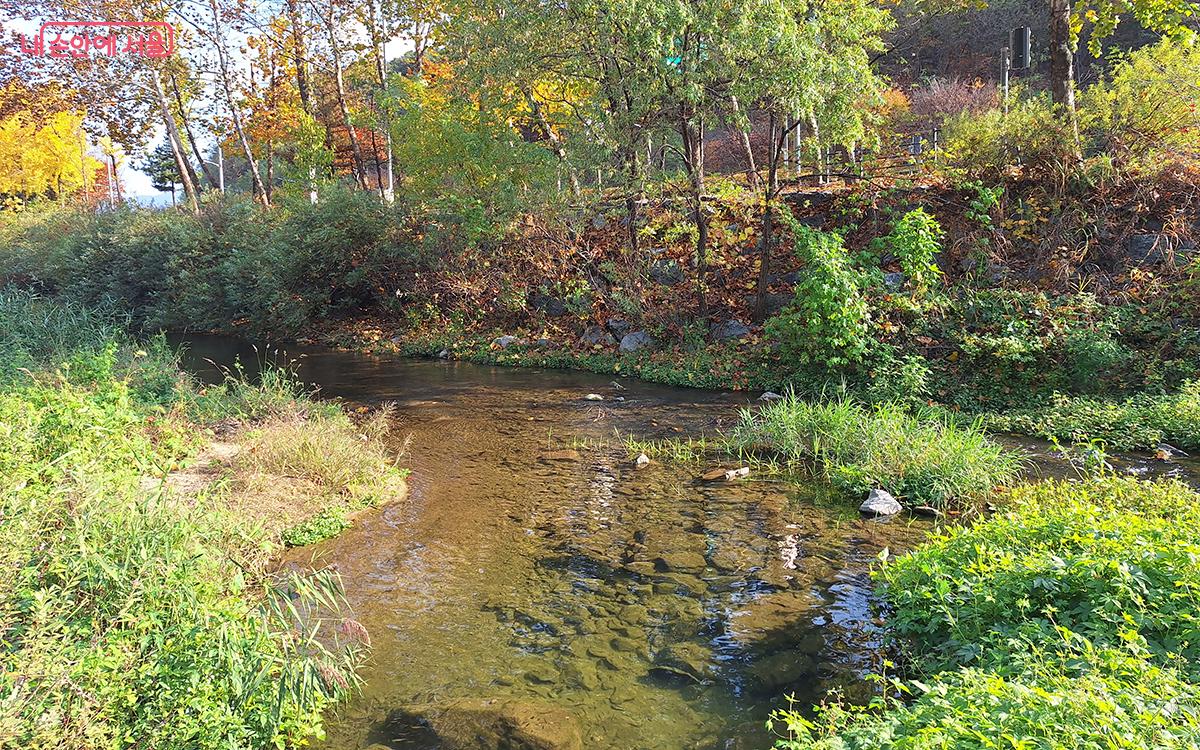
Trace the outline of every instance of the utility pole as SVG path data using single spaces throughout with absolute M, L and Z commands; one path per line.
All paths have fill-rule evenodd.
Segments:
M 1003 114 L 1007 117 L 1009 106 L 1010 75 L 1011 65 L 1011 54 L 1010 47 L 1005 46 L 1002 50 L 1002 79 L 1003 101 Z

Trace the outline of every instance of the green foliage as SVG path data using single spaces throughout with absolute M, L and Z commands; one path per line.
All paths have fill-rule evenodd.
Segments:
M 767 333 L 777 340 L 784 355 L 803 365 L 814 365 L 832 370 L 858 363 L 868 349 L 870 313 L 862 289 L 862 275 L 853 267 L 839 235 L 821 232 L 802 225 L 784 213 L 783 219 L 790 227 L 794 236 L 797 254 L 805 264 L 803 277 L 798 284 L 791 305 L 767 323 Z
M 973 524 L 944 530 L 906 556 L 884 562 L 877 575 L 891 611 L 890 628 L 914 659 L 913 668 L 930 676 L 889 685 L 896 691 L 863 709 L 837 703 L 820 708 L 814 721 L 793 710 L 778 712 L 773 720 L 783 725 L 786 737 L 776 746 L 790 750 L 893 748 L 1193 748 L 1200 740 L 1200 661 L 1200 569 L 1197 565 L 1200 496 L 1179 482 L 1150 483 L 1104 475 L 1081 482 L 1050 482 L 1014 488 L 1004 512 Z
M 293 527 L 285 530 L 282 535 L 283 542 L 288 546 L 306 546 L 335 536 L 351 525 L 342 508 L 331 508 L 325 510 Z
M 1200 450 L 1200 382 L 1191 381 L 1174 394 L 1160 395 L 1140 394 L 1121 400 L 1069 396 L 1059 393 L 1047 404 L 1031 409 L 990 416 L 987 421 L 995 429 L 1020 432 L 1052 439 L 1075 442 L 1098 440 L 1115 450 L 1153 449 L 1163 441 L 1183 450 Z
M 1013 481 L 1021 465 L 1015 455 L 991 441 L 977 425 L 962 426 L 954 420 L 933 412 L 915 413 L 897 405 L 884 404 L 871 408 L 845 399 L 813 404 L 790 395 L 759 409 L 744 409 L 728 440 L 735 450 L 779 456 L 786 462 L 811 466 L 818 474 L 848 492 L 862 494 L 872 488 L 883 488 L 912 504 L 941 506 L 981 499 L 997 487 Z
M 188 504 L 166 493 L 161 479 L 195 448 L 194 427 L 181 420 L 190 383 L 177 374 L 174 359 L 155 346 L 142 349 L 120 337 L 87 341 L 86 337 L 113 332 L 113 319 L 72 307 L 58 308 L 32 295 L 0 292 L 0 371 L 8 373 L 14 352 L 27 369 L 0 384 L 0 564 L 9 572 L 0 583 L 0 736 L 28 748 L 150 747 L 225 750 L 297 746 L 319 731 L 321 711 L 352 688 L 360 643 L 342 638 L 338 581 L 331 575 L 269 577 L 253 562 L 271 542 L 256 525 L 226 509 L 216 494 L 203 492 Z M 61 323 L 75 326 L 40 339 Z
M 1073 133 L 1065 119 L 1057 116 L 1048 97 L 1041 95 L 1022 97 L 1018 91 L 1007 115 L 999 108 L 977 113 L 966 112 L 947 118 L 943 128 L 944 138 L 944 164 L 952 174 L 967 175 L 990 182 L 997 182 L 1011 176 L 1014 169 L 1023 170 L 1027 175 L 1056 179 L 1071 171 L 1075 162 Z
M 246 321 L 253 331 L 292 335 L 313 321 L 353 304 L 362 304 L 379 296 L 377 276 L 387 274 L 394 265 L 412 260 L 415 253 L 396 245 L 403 215 L 368 194 L 330 187 L 316 206 L 298 197 L 295 202 L 266 213 L 247 200 L 233 199 L 207 204 L 202 215 L 132 208 L 102 213 L 62 210 L 0 221 L 0 260 L 11 273 L 85 304 L 112 306 L 134 316 L 135 322 L 149 329 L 217 330 Z
M 941 250 L 944 232 L 934 217 L 920 207 L 908 212 L 896 223 L 891 232 L 884 240 L 884 244 L 898 259 L 905 274 L 912 282 L 917 292 L 922 295 L 928 288 L 942 273 L 936 264 L 936 256 Z

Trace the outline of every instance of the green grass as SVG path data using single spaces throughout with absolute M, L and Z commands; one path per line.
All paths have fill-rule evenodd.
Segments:
M 854 750 L 872 748 L 1196 748 L 1200 737 L 1200 494 L 1177 482 L 1152 483 L 1101 475 L 1081 482 L 1051 482 L 1014 488 L 1002 513 L 967 526 L 946 529 L 903 557 L 885 561 L 876 574 L 887 605 L 889 626 L 913 679 L 887 682 L 888 694 L 867 709 L 831 702 L 812 718 L 791 708 L 774 716 L 782 738 L 778 746 L 790 750 Z
M 979 424 L 965 424 L 937 412 L 915 412 L 893 403 L 869 407 L 848 399 L 814 404 L 791 395 L 763 406 L 745 409 L 727 439 L 729 450 L 745 455 L 775 458 L 786 464 L 803 466 L 847 492 L 861 494 L 877 486 L 912 504 L 942 506 L 967 503 L 984 498 L 996 488 L 1010 483 L 1018 476 L 1021 466 L 1019 457 L 990 440 Z
M 267 404 L 324 415 L 327 407 L 306 407 L 303 397 L 282 399 L 276 382 L 257 397 L 245 382 L 203 390 L 177 370 L 168 351 L 131 342 L 120 331 L 119 319 L 69 307 L 64 309 L 30 295 L 0 292 L 0 372 L 0 491 L 0 641 L 0 744 L 31 748 L 151 747 L 172 750 L 292 747 L 320 732 L 322 710 L 354 688 L 363 645 L 340 614 L 340 588 L 336 573 L 269 575 L 264 564 L 280 540 L 263 524 L 232 506 L 223 482 L 184 499 L 170 490 L 165 475 L 186 465 L 204 442 L 198 417 L 263 414 Z M 329 461 L 345 459 L 351 440 L 368 459 L 335 470 L 328 461 L 316 470 L 321 480 L 368 488 L 381 454 L 344 415 L 337 436 L 346 443 Z M 292 451 L 276 446 L 273 459 L 288 467 L 320 450 Z M 328 421 L 316 429 L 329 434 Z
M 1200 381 L 1189 381 L 1176 393 L 1164 395 L 1143 394 L 1120 400 L 1060 395 L 1041 408 L 988 416 L 988 424 L 992 429 L 1025 433 L 1050 439 L 1075 442 L 1101 441 L 1114 450 L 1151 450 L 1164 441 L 1182 450 L 1200 450 Z

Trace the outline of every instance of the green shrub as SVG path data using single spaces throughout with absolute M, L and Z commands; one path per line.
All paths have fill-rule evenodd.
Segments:
M 936 219 L 922 208 L 917 208 L 907 213 L 896 223 L 891 232 L 884 240 L 884 244 L 898 259 L 904 272 L 920 295 L 942 274 L 935 261 L 936 257 L 940 251 L 944 233 Z
M 870 711 L 835 703 L 819 708 L 813 720 L 795 710 L 776 712 L 771 726 L 780 725 L 783 737 L 775 746 L 784 750 L 1013 750 L 1020 748 L 1056 750 L 1193 750 L 1200 741 L 1200 691 L 1173 671 L 1117 653 L 1098 654 L 1099 667 L 1070 676 L 1048 668 L 1035 675 L 1004 676 L 976 669 L 948 672 L 905 686 L 906 700 L 881 700 Z
M 1047 95 L 1023 96 L 1018 91 L 1006 115 L 999 107 L 978 113 L 967 112 L 947 118 L 943 127 L 944 144 L 943 165 L 952 173 L 982 180 L 991 183 L 1010 178 L 1012 169 L 1022 169 L 1029 176 L 1056 178 L 1071 172 L 1076 161 L 1074 154 L 1074 135 L 1067 120 L 1057 115 Z
M 782 218 L 790 227 L 795 240 L 796 253 L 804 261 L 804 272 L 791 305 L 767 323 L 767 333 L 778 341 L 783 354 L 800 364 L 833 370 L 859 362 L 868 348 L 870 314 L 862 289 L 861 274 L 853 267 L 839 235 L 821 232 L 802 225 L 785 214 Z
M 813 720 L 793 708 L 775 713 L 771 722 L 784 730 L 777 747 L 793 750 L 1016 748 L 1093 749 L 1196 748 L 1200 740 L 1200 564 L 1200 495 L 1179 482 L 1153 483 L 1102 475 L 1082 482 L 1050 482 L 1013 488 L 1003 513 L 941 532 L 905 556 L 885 562 L 877 573 L 889 612 L 889 627 L 912 661 L 908 665 L 921 679 L 886 683 L 890 691 L 866 708 L 835 702 L 818 708 Z
M 1083 482 L 1045 482 L 1012 489 L 1006 510 L 982 523 L 949 529 L 931 538 L 911 553 L 884 565 L 878 579 L 892 611 L 888 622 L 895 635 L 914 648 L 925 671 L 935 671 L 965 664 L 1006 665 L 1028 650 L 1028 645 L 1061 642 L 1060 628 L 1081 636 L 1098 648 L 1136 648 L 1165 662 L 1173 654 L 1193 663 L 1200 654 L 1200 560 L 1200 498 L 1184 485 L 1175 483 L 1153 484 L 1132 479 L 1108 478 Z
M 987 422 L 993 429 L 1012 431 L 1069 442 L 1101 441 L 1114 450 L 1152 450 L 1164 442 L 1183 450 L 1200 450 L 1200 381 L 1190 381 L 1174 394 L 1160 395 L 1141 394 L 1122 400 L 1070 396 L 1059 393 L 1048 403 L 1035 408 L 987 416 Z
M 978 426 L 961 426 L 955 421 L 933 413 L 917 414 L 891 403 L 869 408 L 847 400 L 811 404 L 790 395 L 759 409 L 744 409 L 728 440 L 735 450 L 770 453 L 792 463 L 812 465 L 819 474 L 848 492 L 861 493 L 878 486 L 912 503 L 942 506 L 979 499 L 1015 478 L 1020 464 L 1013 454 L 990 441 Z

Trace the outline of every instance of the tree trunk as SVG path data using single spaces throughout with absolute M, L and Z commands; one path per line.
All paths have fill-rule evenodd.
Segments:
M 171 71 L 170 76 L 170 82 L 176 106 L 193 154 L 201 168 L 210 186 L 215 189 L 219 189 L 219 182 L 212 172 L 209 165 L 203 158 L 200 152 L 186 113 L 176 76 Z M 198 185 L 198 179 L 195 171 L 191 169 L 189 161 L 190 178 Z
M 693 220 L 697 235 L 695 247 L 697 274 L 697 292 L 700 318 L 707 318 L 708 311 L 705 284 L 706 280 L 707 254 L 707 224 L 704 212 L 703 194 L 704 190 L 704 136 L 702 123 L 692 123 L 693 113 L 681 105 L 680 133 L 685 145 L 686 164 L 689 175 Z
M 779 191 L 778 172 L 780 159 L 786 148 L 787 130 L 780 131 L 774 111 L 769 115 L 768 134 L 768 177 L 764 195 L 763 209 L 757 250 L 760 260 L 760 266 L 757 284 L 754 314 L 754 321 L 760 323 L 766 318 L 766 300 L 770 271 L 770 256 L 773 240 L 773 202 Z
M 269 209 L 270 203 L 253 152 L 244 128 L 241 115 L 234 98 L 223 34 L 220 25 L 220 13 L 216 0 L 210 0 L 210 5 L 213 15 L 213 28 L 221 81 L 226 100 L 243 153 L 251 175 L 254 197 Z
M 312 116 L 311 97 L 308 74 L 307 50 L 305 40 L 304 31 L 301 24 L 298 0 L 287 0 L 287 8 L 293 36 L 295 74 L 298 94 L 303 110 Z
M 158 69 L 151 68 L 150 75 L 153 91 L 158 102 L 160 110 L 176 164 L 187 197 L 194 213 L 199 213 L 199 208 L 195 184 L 191 182 L 188 176 L 187 164 L 177 126 L 169 107 Z
M 752 189 L 757 189 L 759 184 L 759 180 L 752 147 L 751 143 L 749 130 L 738 127 L 739 139 L 746 158 L 748 182 Z M 731 96 L 730 101 L 732 110 L 736 116 L 740 111 L 738 101 L 736 97 Z M 747 129 L 750 123 L 747 119 Z
M 1054 102 L 1062 107 L 1064 115 L 1067 117 L 1074 136 L 1076 155 L 1079 156 L 1079 136 L 1075 105 L 1075 88 L 1073 58 L 1075 44 L 1071 38 L 1070 21 L 1071 9 L 1070 0 L 1050 0 L 1050 20 L 1049 27 L 1051 63 L 1050 70 L 1052 97 Z
M 543 136 L 551 144 L 551 148 L 561 164 L 566 168 L 571 186 L 573 196 L 578 198 L 580 194 L 580 187 L 578 175 L 568 162 L 566 152 L 561 140 L 555 132 L 545 116 L 544 111 L 540 104 L 528 89 L 523 88 L 522 93 Z
M 369 12 L 370 32 L 375 63 L 378 88 L 375 101 L 380 127 L 384 131 L 386 153 L 384 165 L 384 177 L 380 178 L 380 195 L 388 203 L 394 202 L 394 175 L 393 152 L 390 125 L 390 117 L 386 107 L 380 101 L 386 91 L 386 44 L 390 31 L 387 24 L 387 0 L 380 2 L 380 22 L 382 26 L 382 35 L 375 22 L 375 0 L 369 0 Z M 378 149 L 375 153 L 378 173 Z
M 353 124 L 347 101 L 343 73 L 341 52 L 335 32 L 336 28 L 333 13 L 333 0 L 326 0 L 326 15 L 325 19 L 331 52 L 334 71 L 335 93 L 343 123 L 346 128 L 351 148 L 354 174 L 357 183 L 361 189 L 367 189 L 363 154 Z

